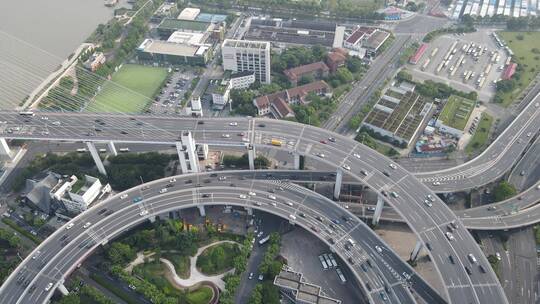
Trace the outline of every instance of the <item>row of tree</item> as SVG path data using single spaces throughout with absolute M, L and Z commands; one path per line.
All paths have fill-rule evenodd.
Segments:
M 234 257 L 234 263 L 235 273 L 227 274 L 223 279 L 225 283 L 225 289 L 220 295 L 220 304 L 235 304 L 235 295 L 239 285 L 240 285 L 242 273 L 246 270 L 248 260 L 251 253 L 252 247 L 252 241 L 254 236 L 250 232 L 242 243 L 242 246 L 240 246 L 240 253 Z
M 249 158 L 247 152 L 241 156 L 229 155 L 225 155 L 223 158 L 223 163 L 226 167 L 239 168 L 249 168 Z M 263 156 L 257 156 L 254 160 L 254 165 L 256 169 L 268 169 L 271 164 L 267 158 Z
M 281 246 L 281 238 L 279 233 L 275 232 L 271 234 L 263 260 L 259 266 L 259 273 L 263 274 L 265 281 L 261 284 L 257 284 L 250 296 L 249 301 L 250 304 L 280 304 L 279 295 L 279 290 L 273 283 L 274 277 L 278 275 L 283 266 L 283 261 L 278 258 Z

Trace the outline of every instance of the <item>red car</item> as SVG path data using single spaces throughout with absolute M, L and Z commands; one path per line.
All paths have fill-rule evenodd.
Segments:
M 321 140 L 320 143 L 324 144 L 328 144 L 327 143 L 325 140 Z

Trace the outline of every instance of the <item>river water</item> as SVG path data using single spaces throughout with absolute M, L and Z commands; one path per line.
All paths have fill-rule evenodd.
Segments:
M 114 8 L 106 7 L 103 0 L 0 0 L 0 55 L 0 104 L 0 108 L 11 108 L 22 100 L 28 94 L 32 91 L 76 49 L 81 43 L 85 41 L 100 23 L 105 23 L 113 17 Z M 130 7 L 125 0 L 121 0 L 117 7 Z

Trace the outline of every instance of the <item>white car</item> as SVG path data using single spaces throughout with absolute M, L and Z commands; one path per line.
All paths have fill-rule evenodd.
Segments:
M 274 206 L 272 207 L 277 207 L 277 204 L 274 202 L 270 202 L 270 205 Z
M 377 251 L 377 252 L 382 253 L 382 248 L 380 246 L 376 245 L 375 248 Z
M 247 196 L 243 194 L 240 194 L 239 197 L 241 199 L 247 199 Z
M 222 137 L 225 138 L 230 138 L 230 134 L 222 134 Z
M 343 168 L 350 171 L 351 169 L 351 167 L 349 165 L 345 164 L 341 166 L 343 167 Z
M 128 194 L 122 194 L 120 197 L 120 199 L 124 199 L 128 197 Z
M 432 207 L 432 203 L 428 200 L 427 199 L 423 202 L 429 207 Z
M 439 186 L 440 184 L 440 182 L 438 181 L 434 181 L 432 184 L 435 186 Z
M 360 159 L 360 154 L 356 153 L 354 153 L 353 156 L 359 159 Z
M 256 193 L 254 192 L 249 192 L 248 195 L 252 196 L 256 196 Z
M 455 239 L 452 233 L 448 232 L 445 233 L 447 238 L 449 238 L 447 239 L 451 241 L 455 240 Z
M 68 223 L 66 227 L 66 231 L 67 230 L 71 229 L 74 225 L 74 223 L 72 222 L 70 223 Z
M 500 261 L 502 259 L 500 253 L 498 252 L 497 251 L 495 255 L 497 259 L 498 260 Z
M 395 165 L 391 163 L 390 162 L 389 167 L 395 170 L 397 168 L 396 165 Z
M 248 279 L 251 280 L 253 279 L 254 275 L 252 272 L 250 273 L 249 274 Z
M 60 121 L 56 121 L 52 123 L 53 125 L 57 126 L 61 125 L 61 122 Z
M 288 201 L 285 203 L 291 207 L 293 207 L 293 203 L 289 201 Z
M 36 259 L 40 254 L 41 253 L 38 249 L 38 251 L 36 251 L 36 253 L 32 258 L 32 259 Z
M 140 216 L 144 216 L 148 214 L 149 213 L 148 210 L 143 210 L 140 212 Z
M 161 194 L 166 193 L 168 191 L 167 188 L 163 188 L 158 192 Z
M 236 126 L 239 124 L 236 122 L 232 122 L 228 124 L 231 126 Z
M 317 153 L 317 156 L 321 158 L 325 158 L 325 154 L 323 153 Z
M 274 200 L 276 200 L 276 197 L 275 196 L 270 194 L 269 196 L 268 194 L 268 198 Z
M 42 116 L 41 119 L 44 120 L 48 120 L 48 117 L 46 116 Z
M 292 214 L 289 215 L 289 216 L 291 220 L 296 220 L 296 216 Z
M 176 182 L 176 177 L 175 179 L 174 177 L 170 179 L 169 182 L 170 183 Z
M 49 284 L 45 287 L 45 291 L 48 291 L 52 288 L 53 284 L 54 283 L 47 283 Z
M 91 224 L 92 223 L 88 222 L 84 224 L 83 227 L 85 229 L 91 226 Z

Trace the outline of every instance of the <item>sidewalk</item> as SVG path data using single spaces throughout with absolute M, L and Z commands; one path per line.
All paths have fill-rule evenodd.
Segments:
M 196 264 L 197 257 L 206 249 L 217 244 L 228 243 L 232 243 L 236 244 L 236 242 L 225 240 L 216 242 L 215 242 L 199 248 L 194 256 L 190 257 L 190 277 L 187 279 L 182 279 L 177 274 L 174 265 L 168 260 L 160 257 L 160 261 L 165 264 L 170 275 L 168 278 L 171 279 L 173 284 L 180 288 L 188 288 L 202 282 L 210 282 L 214 284 L 222 290 L 225 290 L 225 284 L 222 279 L 226 274 L 234 272 L 234 268 L 222 274 L 212 276 L 208 276 L 202 273 L 197 269 Z M 129 264 L 125 269 L 126 271 L 131 272 L 135 266 L 144 263 L 144 259 L 152 256 L 156 253 L 151 253 L 147 255 L 139 252 L 136 259 Z

